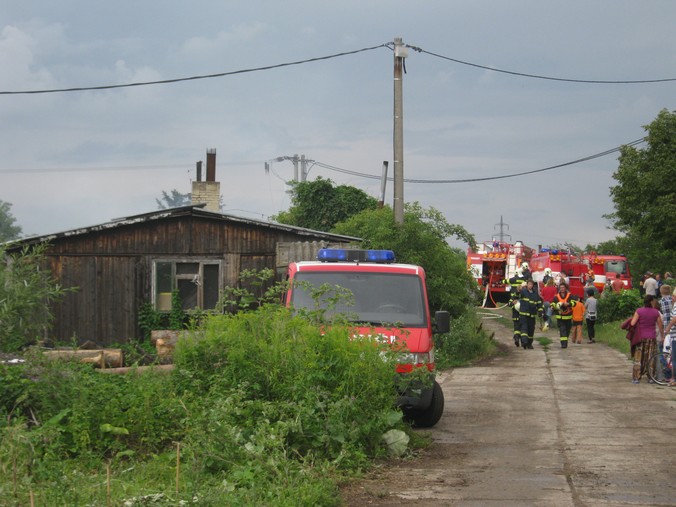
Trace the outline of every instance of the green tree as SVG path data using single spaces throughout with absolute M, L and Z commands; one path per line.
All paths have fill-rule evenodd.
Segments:
M 170 194 L 163 190 L 161 199 L 155 199 L 159 209 L 165 209 L 183 206 L 191 204 L 191 193 L 182 194 L 175 189 L 171 189 Z
M 599 243 L 595 245 L 591 244 L 587 244 L 585 248 L 585 252 L 595 252 L 599 254 L 616 255 L 623 255 L 629 249 L 626 241 L 626 237 L 623 236 Z
M 0 351 L 13 352 L 44 337 L 53 317 L 50 308 L 51 304 L 58 301 L 70 290 L 59 285 L 51 276 L 50 271 L 41 268 L 44 264 L 44 255 L 47 245 L 43 244 L 33 247 L 24 247 L 19 253 L 9 253 L 0 245 Z
M 630 146 L 624 146 L 621 151 L 618 170 L 612 175 L 618 184 L 612 187 L 610 193 L 616 211 L 608 216 L 614 228 L 626 236 L 627 255 L 636 267 L 635 273 L 640 273 L 649 269 L 655 271 L 672 270 L 676 262 L 676 183 L 675 173 L 676 163 L 676 113 L 663 109 L 652 123 L 643 127 L 647 132 L 647 147 L 640 149 Z
M 16 220 L 14 216 L 12 215 L 10 210 L 12 205 L 10 203 L 0 200 L 0 243 L 13 240 L 19 238 L 22 232 L 22 228 L 15 224 Z
M 289 210 L 281 212 L 273 218 L 281 223 L 322 231 L 330 231 L 335 225 L 364 210 L 372 210 L 377 208 L 377 200 L 356 187 L 345 185 L 335 186 L 331 180 L 319 177 L 312 181 L 293 183 L 292 194 L 292 205 Z
M 445 241 L 450 237 L 456 237 L 475 247 L 475 240 L 472 234 L 459 225 L 449 224 L 441 213 L 434 208 L 424 209 L 418 202 L 405 204 L 403 226 L 395 224 L 392 208 L 388 207 L 364 211 L 337 225 L 332 232 L 362 237 L 364 248 L 389 249 L 394 251 L 399 262 L 421 265 L 426 271 L 429 299 L 432 310 L 442 309 L 447 310 L 455 317 L 463 314 L 472 297 L 470 289 L 472 281 L 467 270 L 464 252 L 453 248 Z

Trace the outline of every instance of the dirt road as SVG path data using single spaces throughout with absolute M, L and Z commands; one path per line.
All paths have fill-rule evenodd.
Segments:
M 484 320 L 484 326 L 496 332 L 495 338 L 509 352 L 477 366 L 457 369 L 440 375 L 446 401 L 444 416 L 430 432 L 433 444 L 419 455 L 390 466 L 381 467 L 369 477 L 344 491 L 345 503 L 351 506 L 471 506 L 482 507 L 565 506 L 582 507 L 605 506 L 676 506 L 676 389 L 647 384 L 645 377 L 640 385 L 631 384 L 631 362 L 622 354 L 602 344 L 570 345 L 568 349 L 560 349 L 557 333 L 549 331 L 547 335 L 554 342 L 547 348 L 535 343 L 534 350 L 515 349 L 509 330 L 495 320 Z

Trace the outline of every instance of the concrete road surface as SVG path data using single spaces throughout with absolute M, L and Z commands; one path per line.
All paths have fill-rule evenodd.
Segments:
M 648 384 L 645 376 L 640 385 L 631 384 L 631 363 L 626 356 L 602 344 L 569 345 L 568 349 L 560 349 L 557 332 L 551 330 L 546 334 L 554 343 L 544 348 L 536 340 L 533 351 L 514 348 L 510 331 L 495 320 L 484 320 L 484 326 L 496 332 L 495 339 L 508 349 L 507 353 L 477 366 L 455 369 L 440 376 L 446 402 L 443 419 L 430 431 L 434 443 L 418 457 L 380 468 L 367 479 L 347 489 L 344 496 L 347 505 L 412 506 L 474 506 L 478 507 L 569 506 L 676 506 L 676 389 Z

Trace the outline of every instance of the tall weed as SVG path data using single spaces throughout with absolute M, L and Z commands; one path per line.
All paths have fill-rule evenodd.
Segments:
M 463 366 L 475 360 L 485 357 L 494 353 L 496 349 L 495 344 L 481 327 L 479 318 L 474 308 L 468 307 L 467 311 L 452 321 L 450 333 L 435 336 L 435 352 L 437 367 L 441 369 L 457 366 Z
M 348 327 L 331 327 L 323 330 L 304 319 L 292 316 L 288 309 L 270 305 L 250 313 L 213 317 L 206 327 L 204 337 L 189 342 L 185 341 L 177 348 L 175 356 L 177 385 L 181 391 L 189 391 L 209 398 L 208 409 L 201 415 L 207 419 L 226 420 L 236 428 L 248 428 L 252 422 L 271 424 L 270 434 L 278 435 L 284 452 L 299 456 L 316 455 L 323 459 L 339 459 L 346 450 L 353 447 L 365 455 L 373 455 L 379 451 L 381 434 L 399 422 L 399 418 L 393 416 L 396 394 L 393 381 L 394 363 L 376 342 L 366 339 L 353 340 Z M 254 433 L 236 433 L 251 444 Z

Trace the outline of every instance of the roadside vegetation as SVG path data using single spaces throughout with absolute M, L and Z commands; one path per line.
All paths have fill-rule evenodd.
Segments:
M 395 404 L 394 352 L 369 339 L 354 340 L 348 327 L 334 321 L 328 329 L 320 313 L 297 316 L 278 304 L 265 303 L 280 289 L 272 288 L 253 296 L 233 289 L 225 303 L 243 308 L 253 301 L 261 303 L 256 309 L 202 317 L 200 326 L 192 322 L 192 339 L 180 341 L 174 356 L 175 369 L 170 374 L 152 370 L 124 375 L 106 374 L 76 362 L 45 360 L 38 350 L 27 352 L 24 364 L 0 364 L 0 494 L 1 505 L 215 505 L 340 505 L 339 484 L 369 469 L 377 459 L 405 455 L 427 442 L 423 435 L 414 433 Z M 437 338 L 439 366 L 457 365 L 491 352 L 492 343 L 478 327 L 476 316 L 470 311 L 454 321 L 452 333 Z
M 372 459 L 388 455 L 389 447 L 383 437 L 391 430 L 410 432 L 395 404 L 396 394 L 392 380 L 394 365 L 388 353 L 369 340 L 351 340 L 348 328 L 337 326 L 327 330 L 274 304 L 253 311 L 209 317 L 199 337 L 181 342 L 175 354 L 175 370 L 170 374 L 150 373 L 122 375 L 105 374 L 76 362 L 47 362 L 37 353 L 24 364 L 0 366 L 1 396 L 0 497 L 5 505 L 44 505 L 175 505 L 180 501 L 187 505 L 337 505 L 339 481 L 366 468 Z

